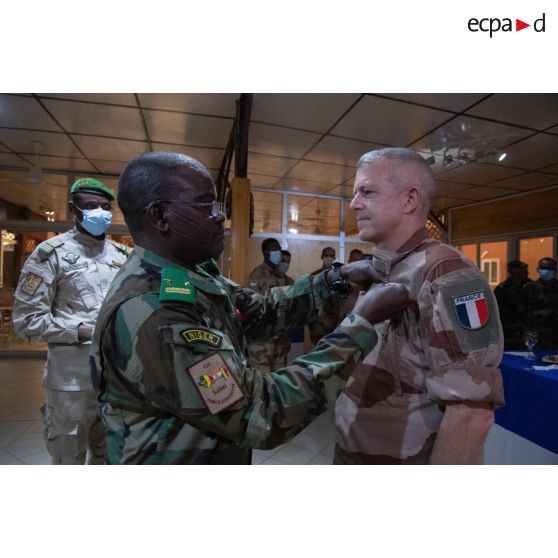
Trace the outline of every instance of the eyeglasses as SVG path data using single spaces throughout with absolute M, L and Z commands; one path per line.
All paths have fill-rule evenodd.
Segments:
M 147 211 L 150 206 L 155 203 L 161 202 L 184 205 L 191 207 L 208 208 L 208 216 L 215 218 L 218 218 L 223 212 L 223 203 L 218 201 L 208 202 L 194 202 L 160 199 L 152 201 L 145 209 L 144 207 L 144 212 Z

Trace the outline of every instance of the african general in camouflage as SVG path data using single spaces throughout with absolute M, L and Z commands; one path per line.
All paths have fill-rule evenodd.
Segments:
M 92 346 L 91 373 L 101 391 L 100 399 L 107 438 L 107 462 L 111 464 L 181 464 L 248 463 L 250 448 L 271 448 L 289 439 L 325 409 L 321 383 L 348 362 L 357 363 L 376 343 L 376 334 L 368 321 L 355 314 L 350 314 L 337 330 L 323 339 L 314 352 L 300 357 L 284 368 L 265 375 L 245 363 L 247 343 L 271 337 L 305 322 L 316 310 L 316 303 L 331 296 L 323 275 L 299 278 L 293 286 L 272 288 L 265 296 L 239 286 L 221 276 L 214 260 L 186 269 L 138 246 L 113 284 L 98 318 Z
M 454 402 L 488 403 L 496 407 L 504 403 L 501 375 L 497 367 L 502 357 L 503 337 L 495 300 L 484 276 L 474 264 L 453 248 L 429 237 L 426 230 L 419 230 L 396 252 L 375 250 L 373 265 L 389 282 L 398 282 L 408 287 L 411 302 L 400 319 L 386 321 L 375 325 L 378 343 L 362 362 L 353 369 L 345 389 L 336 402 L 334 417 L 338 440 L 334 462 L 342 464 L 415 464 L 428 463 L 446 406 Z

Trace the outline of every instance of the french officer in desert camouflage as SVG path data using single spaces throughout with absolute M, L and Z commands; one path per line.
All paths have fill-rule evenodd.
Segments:
M 115 196 L 104 184 L 94 178 L 82 178 L 72 186 L 69 210 L 74 216 L 75 228 L 41 243 L 24 264 L 16 291 L 13 312 L 14 329 L 19 336 L 30 341 L 48 343 L 48 355 L 44 376 L 45 404 L 42 408 L 44 421 L 46 446 L 54 464 L 81 464 L 86 463 L 95 464 L 104 463 L 104 431 L 100 417 L 96 393 L 91 382 L 89 367 L 89 354 L 93 329 L 101 304 L 114 277 L 127 258 L 128 247 L 104 238 L 111 221 L 111 203 Z
M 248 463 L 251 447 L 270 448 L 286 441 L 325 409 L 320 383 L 348 362 L 356 362 L 374 347 L 377 337 L 371 324 L 398 313 L 407 303 L 407 290 L 396 284 L 374 289 L 360 299 L 352 314 L 311 353 L 297 359 L 287 367 L 265 375 L 246 365 L 247 339 L 270 338 L 282 330 L 304 323 L 317 301 L 330 297 L 338 279 L 329 281 L 325 274 L 299 278 L 293 286 L 273 288 L 264 296 L 244 288 L 221 276 L 214 259 L 223 250 L 224 220 L 212 178 L 205 167 L 193 159 L 178 153 L 146 153 L 128 164 L 119 181 L 118 201 L 137 247 L 112 286 L 99 315 L 93 339 L 91 371 L 101 390 L 100 398 L 107 437 L 107 462 L 111 464 L 179 464 Z M 369 280 L 376 275 L 371 266 L 347 268 L 344 277 L 354 281 Z
M 379 342 L 361 363 L 354 367 L 344 390 L 336 402 L 334 417 L 337 435 L 335 462 L 339 464 L 371 464 L 482 463 L 483 446 L 494 419 L 494 409 L 505 402 L 499 366 L 503 350 L 503 338 L 496 303 L 485 277 L 473 263 L 453 248 L 429 237 L 425 227 L 435 190 L 430 166 L 413 150 L 398 148 L 387 148 L 362 155 L 358 164 L 351 207 L 356 213 L 360 239 L 376 244 L 373 259 L 374 268 L 388 281 L 403 284 L 409 289 L 410 304 L 401 316 L 374 325 Z

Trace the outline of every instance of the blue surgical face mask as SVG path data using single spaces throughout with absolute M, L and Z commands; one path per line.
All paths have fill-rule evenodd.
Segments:
M 544 269 L 540 269 L 540 267 L 537 271 L 542 280 L 549 281 L 555 278 L 556 274 L 556 272 L 552 270 Z
M 112 218 L 112 213 L 99 207 L 98 208 L 91 210 L 86 209 L 82 210 L 83 218 L 80 224 L 87 232 L 94 236 L 100 236 L 109 228 Z
M 289 263 L 285 262 L 280 262 L 277 267 L 278 267 L 278 271 L 283 274 L 286 274 L 289 268 Z
M 327 267 L 331 267 L 334 261 L 334 258 L 332 257 L 323 257 L 322 260 L 324 266 Z
M 269 259 L 272 264 L 276 265 L 280 264 L 282 256 L 282 254 L 280 250 L 275 250 L 277 251 L 270 251 L 269 254 Z

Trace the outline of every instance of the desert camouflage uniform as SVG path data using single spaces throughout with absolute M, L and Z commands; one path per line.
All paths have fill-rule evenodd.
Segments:
M 527 280 L 521 285 L 514 284 L 510 278 L 508 278 L 497 286 L 494 291 L 498 306 L 504 337 L 505 349 L 523 349 L 522 338 L 523 331 L 525 327 L 526 314 L 527 292 L 526 286 L 533 281 Z
M 291 347 L 290 337 L 286 335 L 280 335 L 268 341 L 254 342 L 249 344 L 248 351 L 249 365 L 255 367 L 262 372 L 270 372 L 286 366 L 287 355 Z M 250 289 L 264 296 L 270 288 L 292 284 L 292 279 L 272 268 L 264 262 L 255 268 L 250 274 L 248 278 L 248 285 Z
M 312 353 L 299 357 L 290 366 L 266 375 L 246 366 L 246 341 L 271 336 L 287 326 L 297 327 L 313 311 L 315 300 L 331 296 L 323 276 L 299 278 L 293 286 L 271 289 L 266 297 L 243 288 L 221 276 L 214 261 L 196 267 L 194 271 L 183 268 L 137 246 L 135 251 L 112 286 L 99 315 L 94 335 L 91 360 L 92 375 L 100 385 L 103 418 L 107 435 L 107 462 L 113 464 L 179 464 L 247 463 L 251 447 L 271 448 L 287 440 L 323 411 L 322 380 L 333 374 L 346 362 L 356 362 L 374 346 L 377 337 L 368 321 L 353 314 Z M 213 415 L 203 397 L 221 397 L 217 389 L 227 390 Z M 239 398 L 231 407 L 224 407 L 226 398 Z M 188 294 L 180 295 L 167 294 L 177 290 Z M 208 365 L 221 358 L 221 365 Z
M 102 463 L 104 459 L 104 434 L 95 393 L 91 381 L 88 362 L 91 342 L 78 342 L 78 324 L 94 326 L 102 302 L 114 277 L 124 262 L 128 251 L 126 246 L 107 240 L 98 240 L 75 229 L 52 238 L 40 244 L 24 264 L 15 296 L 13 311 L 14 329 L 19 336 L 30 341 L 48 343 L 48 357 L 44 372 L 45 405 L 41 409 L 44 417 L 46 447 L 55 464 L 84 464 L 89 448 L 88 463 Z
M 527 302 L 526 303 L 527 309 L 525 323 L 525 327 L 529 329 L 535 329 L 538 333 L 538 343 L 536 348 L 558 348 L 558 281 L 555 277 L 553 280 L 544 282 L 540 279 L 530 282 L 525 288 Z
M 502 357 L 503 339 L 496 303 L 484 276 L 475 265 L 451 247 L 428 237 L 427 231 L 419 231 L 396 253 L 375 250 L 373 264 L 390 282 L 399 282 L 409 289 L 411 303 L 400 319 L 387 321 L 374 325 L 379 340 L 373 351 L 353 369 L 345 389 L 336 402 L 334 417 L 338 441 L 335 452 L 335 462 L 341 464 L 419 464 L 428 462 L 443 416 L 445 405 L 455 402 L 483 402 L 498 406 L 504 403 L 502 380 L 497 367 Z M 488 310 L 488 321 L 479 329 L 467 329 L 459 324 L 454 298 L 476 293 L 484 295 Z

